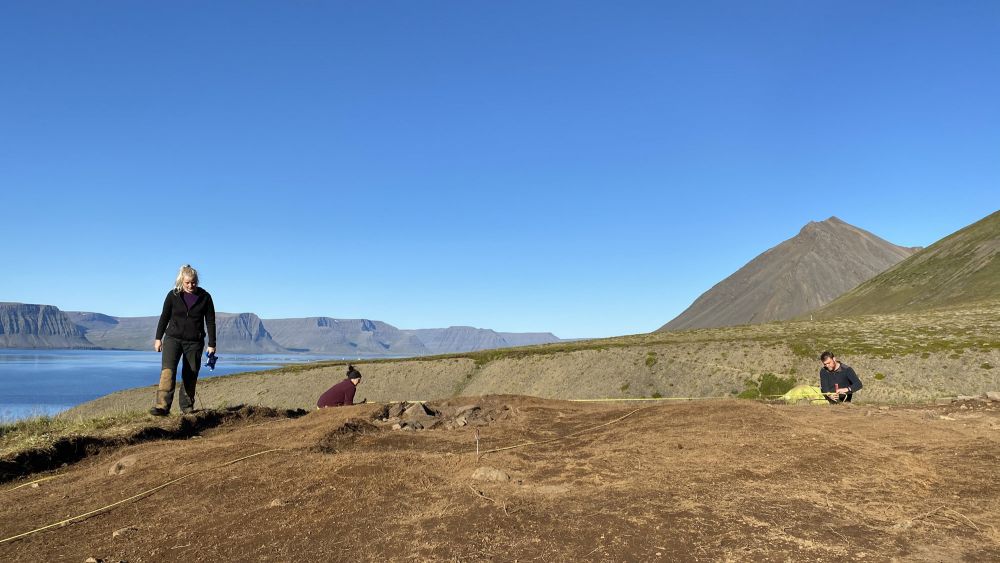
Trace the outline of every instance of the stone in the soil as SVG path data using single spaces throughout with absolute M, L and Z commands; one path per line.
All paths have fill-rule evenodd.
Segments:
M 281 500 L 282 499 L 274 499 L 270 502 L 269 507 L 273 508 L 285 506 L 286 503 Z
M 501 482 L 505 482 L 510 480 L 510 476 L 502 470 L 487 466 L 480 466 L 472 473 L 472 479 L 480 481 Z
M 404 426 L 405 425 L 400 423 L 396 423 L 391 426 L 392 430 L 401 430 Z
M 455 421 L 455 426 L 460 427 L 464 426 L 468 424 L 467 419 L 463 416 L 459 416 Z
M 387 414 L 389 418 L 397 418 L 401 416 L 406 409 L 406 403 L 392 403 L 389 408 Z
M 415 403 L 406 409 L 402 415 L 402 418 L 408 420 L 433 418 L 434 412 L 421 403 Z
M 472 405 L 467 405 L 457 408 L 455 412 L 455 416 L 467 415 L 465 414 L 471 415 L 475 414 L 476 411 L 481 410 L 480 405 L 470 404 Z
M 127 537 L 134 534 L 138 532 L 138 528 L 131 526 L 127 527 L 116 530 L 112 533 L 112 538 Z
M 108 472 L 111 476 L 123 474 L 128 468 L 132 466 L 139 460 L 135 455 L 128 455 L 113 463 Z
M 993 401 L 1000 402 L 1000 392 L 995 391 L 991 391 L 986 393 L 986 397 L 990 400 Z

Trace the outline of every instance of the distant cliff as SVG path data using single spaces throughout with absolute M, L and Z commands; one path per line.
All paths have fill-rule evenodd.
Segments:
M 435 329 L 399 329 L 384 322 L 361 319 L 333 319 L 326 316 L 301 319 L 266 319 L 262 322 L 270 330 L 275 341 L 291 350 L 346 356 L 357 355 L 419 356 L 558 342 L 558 338 L 550 333 L 498 333 L 492 330 L 461 326 Z
M 102 348 L 116 349 L 150 350 L 152 346 L 158 321 L 158 316 L 142 317 L 113 317 L 99 313 L 81 312 L 67 312 L 68 317 L 83 329 L 86 338 L 95 345 Z M 219 348 L 231 353 L 280 353 L 288 351 L 274 341 L 257 315 L 250 313 L 233 314 L 225 313 L 217 313 L 216 318 L 217 337 Z
M 217 324 L 217 337 L 219 349 L 234 353 L 281 353 L 289 351 L 273 340 L 272 336 L 265 327 L 261 320 L 256 314 L 250 313 L 231 314 L 223 313 L 218 313 L 216 318 Z
M 498 333 L 492 330 L 469 327 L 452 327 L 440 329 L 414 329 L 402 330 L 384 322 L 365 319 L 336 319 L 328 317 L 277 319 L 261 319 L 253 313 L 217 313 L 217 333 L 218 347 L 221 353 L 282 353 L 295 352 L 352 357 L 408 357 L 557 342 L 558 338 L 550 333 Z M 62 312 L 51 306 L 7 303 L 0 327 L 0 347 L 61 348 L 89 348 L 139 350 L 151 350 L 159 317 L 116 317 L 94 312 Z
M 67 312 L 68 317 L 82 329 L 86 338 L 97 347 L 108 349 L 139 350 L 151 350 L 158 317 L 114 317 L 98 313 L 84 312 Z
M 482 329 L 465 326 L 454 326 L 449 328 L 439 329 L 418 329 L 407 331 L 413 333 L 432 354 L 438 354 L 530 345 L 556 342 L 560 340 L 551 333 L 499 333 L 489 329 Z
M 417 337 L 386 323 L 364 319 L 337 319 L 326 317 L 311 317 L 309 318 L 277 319 L 267 319 L 263 321 L 271 332 L 274 340 L 289 350 L 323 354 L 354 356 L 405 356 L 426 355 L 431 353 Z
M 0 347 L 9 348 L 97 348 L 84 337 L 84 330 L 78 326 L 64 313 L 54 306 L 46 305 L 0 302 Z

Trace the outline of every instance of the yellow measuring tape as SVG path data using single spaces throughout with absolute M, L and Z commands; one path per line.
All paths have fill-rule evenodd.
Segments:
M 46 530 L 67 525 L 76 521 L 81 520 L 127 502 L 138 499 L 196 474 L 230 465 L 240 461 L 268 453 L 279 451 L 283 451 L 283 449 L 271 449 L 252 454 L 212 467 L 203 470 L 192 472 L 122 500 L 100 508 L 70 518 L 10 537 L 0 540 L 0 544 L 12 541 L 21 538 Z
M 63 475 L 52 475 L 54 476 L 45 477 L 10 488 L 3 491 L 5 493 L 9 492 L 41 482 L 57 478 Z

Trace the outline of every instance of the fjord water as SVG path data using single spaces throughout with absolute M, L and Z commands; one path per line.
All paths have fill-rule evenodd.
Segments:
M 159 353 L 141 351 L 0 349 L 0 422 L 9 422 L 30 416 L 51 415 L 115 391 L 135 387 L 156 385 L 159 377 L 161 357 Z M 247 355 L 220 353 L 220 358 L 214 371 L 202 366 L 199 378 L 268 369 L 284 364 L 331 358 L 316 356 L 272 354 Z M 150 405 L 154 398 L 154 390 L 150 388 Z

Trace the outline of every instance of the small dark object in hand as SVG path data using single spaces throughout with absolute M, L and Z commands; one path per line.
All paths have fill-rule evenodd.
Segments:
M 218 357 L 216 354 L 210 352 L 206 352 L 206 356 L 208 359 L 205 365 L 212 371 L 214 371 L 215 367 Z

